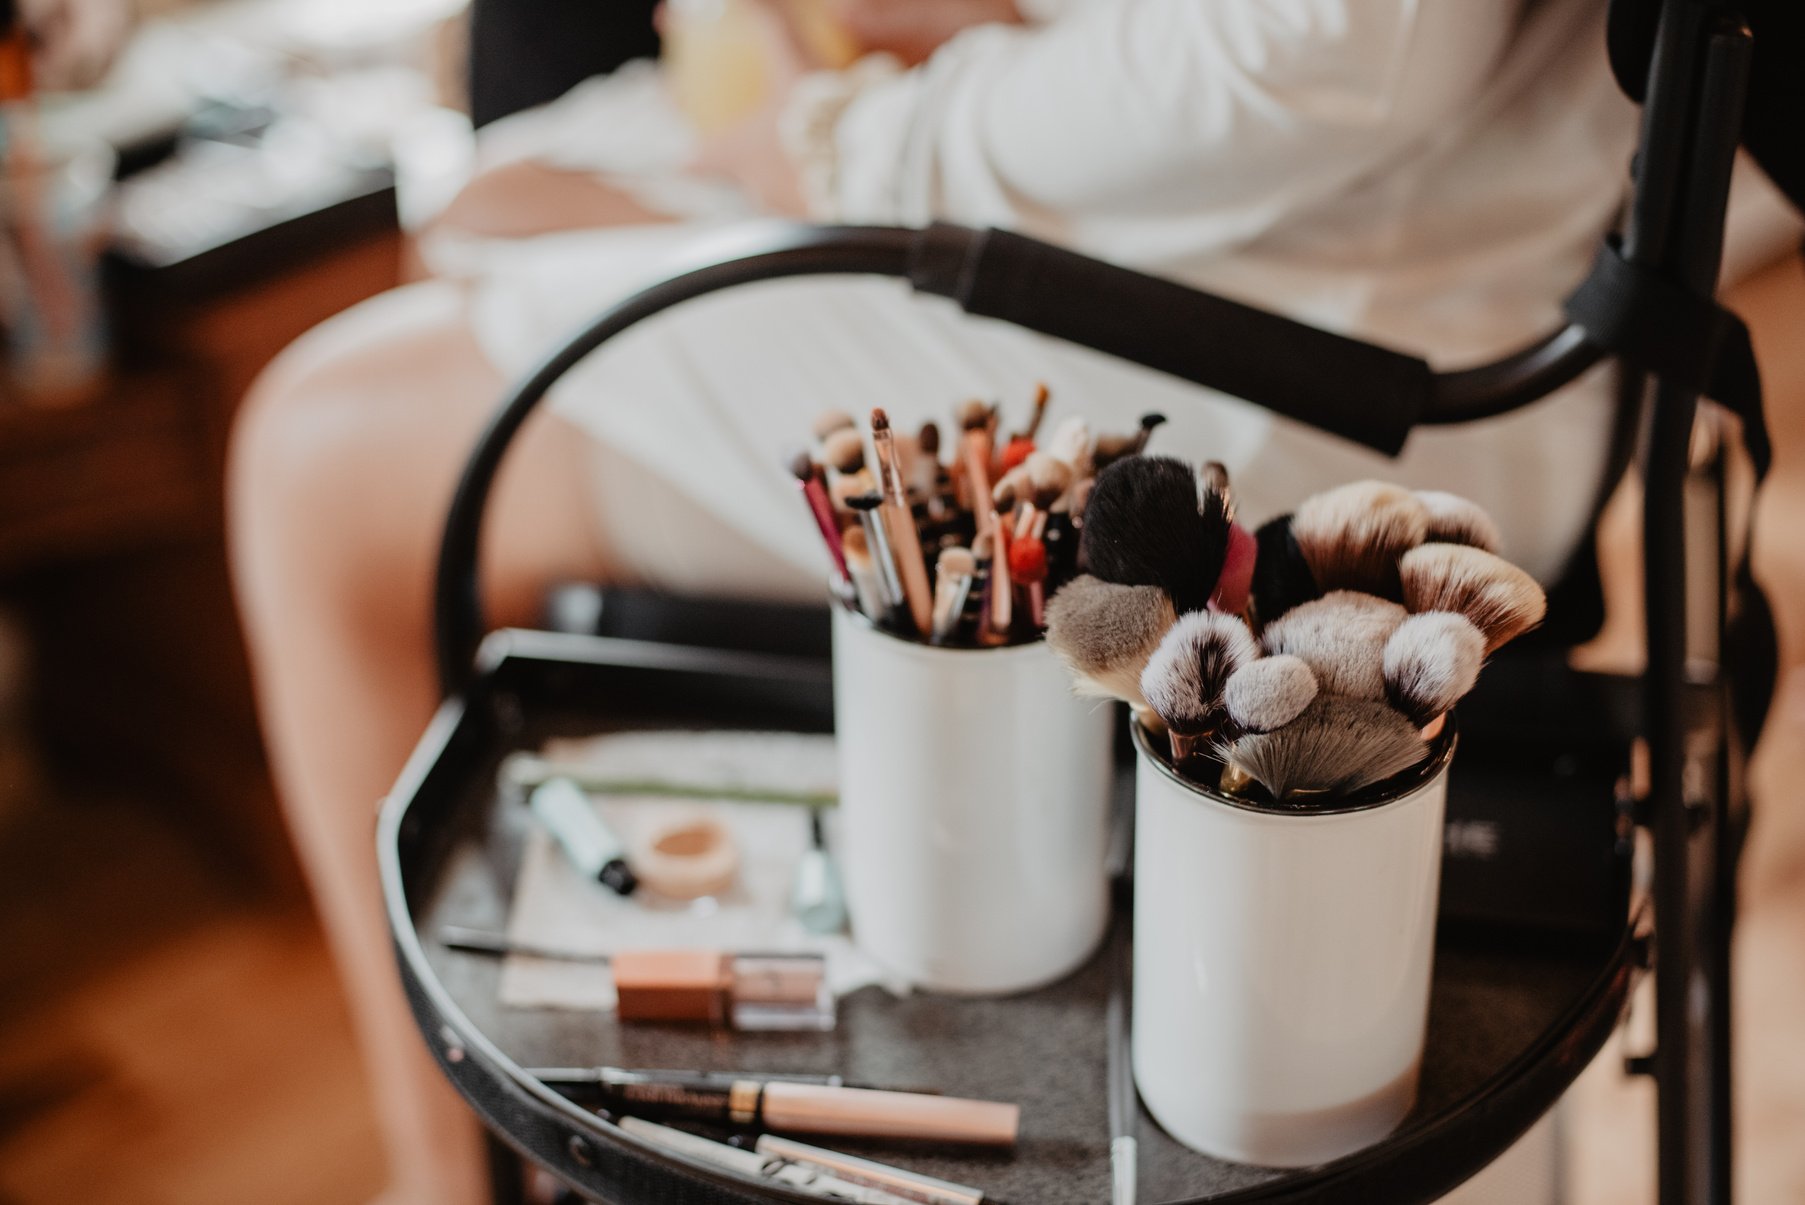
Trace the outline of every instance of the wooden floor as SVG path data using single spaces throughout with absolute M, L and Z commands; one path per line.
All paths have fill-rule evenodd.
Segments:
M 211 886 L 203 862 L 174 837 L 153 809 L 135 801 L 38 798 L 0 815 L 0 942 L 7 964 L 0 972 L 0 1201 L 7 1205 L 218 1205 L 339 1205 L 370 1200 L 381 1186 L 381 1162 L 335 977 L 317 929 L 306 911 L 251 907 Z

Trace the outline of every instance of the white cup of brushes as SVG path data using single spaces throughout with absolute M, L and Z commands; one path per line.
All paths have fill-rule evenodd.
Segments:
M 880 964 L 920 988 L 959 994 L 1001 994 L 1023 991 L 1057 980 L 1080 966 L 1100 942 L 1108 920 L 1107 847 L 1114 708 L 1072 697 L 1064 668 L 1043 641 L 992 648 L 941 648 L 898 637 L 844 606 L 834 608 L 833 636 L 836 736 L 840 764 L 839 853 L 853 938 Z

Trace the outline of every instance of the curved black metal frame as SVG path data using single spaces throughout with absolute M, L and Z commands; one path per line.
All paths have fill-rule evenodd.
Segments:
M 1437 375 L 1417 358 L 1335 336 L 1184 287 L 1002 232 L 939 226 L 924 230 L 794 226 L 740 252 L 656 285 L 610 309 L 553 354 L 506 398 L 472 453 L 447 515 L 436 584 L 436 658 L 447 695 L 466 687 L 484 622 L 477 568 L 481 516 L 503 454 L 521 425 L 563 373 L 624 329 L 683 301 L 729 287 L 787 276 L 861 274 L 907 278 L 918 290 L 952 297 L 971 313 L 997 317 L 1172 373 L 1393 453 L 1413 426 L 1487 418 L 1535 401 L 1605 357 L 1606 351 L 1573 324 L 1499 362 Z M 1728 986 L 1727 949 L 1736 840 L 1720 798 L 1699 812 L 1687 806 L 1682 784 L 1686 750 L 1680 695 L 1686 658 L 1682 481 L 1699 391 L 1689 384 L 1657 379 L 1648 402 L 1644 463 L 1647 661 L 1645 731 L 1651 754 L 1652 790 L 1644 812 L 1654 833 L 1658 1046 L 1652 1060 L 1659 1084 L 1660 1186 L 1662 1203 L 1729 1202 Z M 1623 259 L 1710 298 L 1718 271 L 1729 174 L 1747 85 L 1751 39 L 1733 4 L 1711 0 L 1662 0 Z M 1207 344 L 1197 334 L 1229 320 L 1262 338 Z M 1296 366 L 1336 364 L 1337 398 L 1325 401 L 1319 375 Z M 1689 1004 L 1700 981 L 1708 988 L 1704 1017 Z M 407 973 L 430 975 L 403 942 Z

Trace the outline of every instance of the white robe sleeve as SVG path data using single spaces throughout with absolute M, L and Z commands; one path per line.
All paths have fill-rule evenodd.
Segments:
M 1159 264 L 1214 253 L 1245 242 L 1366 176 L 1428 137 L 1480 89 L 1516 24 L 1518 0 L 1121 0 L 1071 4 L 1053 23 L 1038 27 L 984 26 L 959 35 L 918 68 L 864 88 L 840 112 L 832 130 L 833 186 L 822 216 L 857 222 L 920 224 L 936 218 L 1017 229 L 1130 263 Z

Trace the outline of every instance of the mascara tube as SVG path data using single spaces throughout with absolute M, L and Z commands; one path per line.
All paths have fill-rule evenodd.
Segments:
M 529 799 L 529 808 L 579 871 L 624 896 L 632 893 L 638 886 L 637 878 L 626 861 L 624 845 L 600 818 L 586 793 L 572 779 L 551 778 L 532 790 Z

